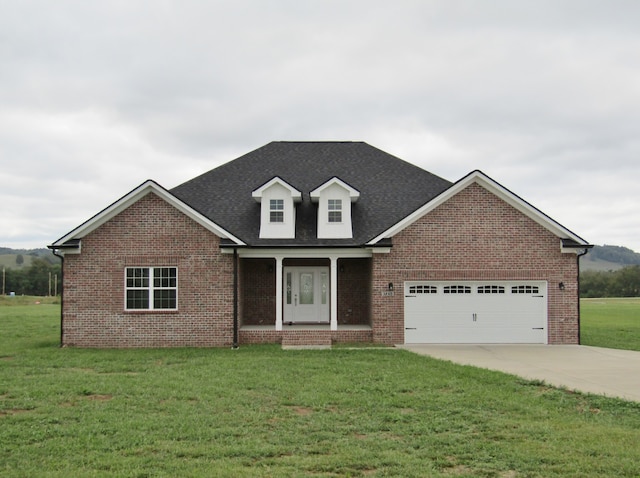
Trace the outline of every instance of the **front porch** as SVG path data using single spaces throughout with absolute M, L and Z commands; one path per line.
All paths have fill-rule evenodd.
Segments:
M 258 253 L 254 251 L 247 251 L 249 256 L 239 256 L 239 299 L 238 310 L 239 340 L 240 344 L 255 343 L 294 343 L 298 345 L 317 345 L 318 341 L 327 342 L 372 342 L 371 311 L 371 258 L 362 250 L 348 251 L 349 255 L 360 257 L 339 257 L 335 255 L 328 257 L 284 257 L 283 253 L 272 257 L 250 257 Z

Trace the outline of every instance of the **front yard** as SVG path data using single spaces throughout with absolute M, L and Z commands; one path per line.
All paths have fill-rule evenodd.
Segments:
M 340 348 L 323 351 L 283 351 L 277 346 L 243 347 L 239 349 L 87 350 L 58 348 L 58 306 L 42 304 L 0 308 L 0 476 L 232 476 L 265 477 L 400 476 L 404 477 L 451 476 L 512 477 L 594 476 L 637 477 L 640 473 L 640 404 L 568 392 L 500 373 L 459 366 L 394 349 Z

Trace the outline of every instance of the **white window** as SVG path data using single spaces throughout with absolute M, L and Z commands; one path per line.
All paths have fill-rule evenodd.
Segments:
M 284 223 L 284 199 L 271 199 L 269 203 L 270 205 L 270 212 L 269 219 L 271 223 Z
M 148 310 L 177 309 L 177 267 L 126 267 L 125 294 L 125 306 L 126 310 Z
M 342 223 L 342 199 L 328 199 L 328 223 Z
M 471 287 L 469 286 L 456 285 L 453 285 L 449 286 L 445 286 L 442 291 L 446 294 L 470 294 L 471 292 Z
M 505 287 L 503 286 L 491 285 L 484 285 L 482 286 L 478 286 L 477 291 L 478 294 L 504 294 L 505 292 Z
M 538 286 L 524 285 L 519 285 L 517 286 L 512 286 L 511 291 L 512 289 L 512 294 L 538 294 L 539 290 Z
M 413 286 L 409 286 L 409 293 L 414 294 L 436 294 L 437 292 L 437 287 L 435 286 L 423 285 L 417 285 Z

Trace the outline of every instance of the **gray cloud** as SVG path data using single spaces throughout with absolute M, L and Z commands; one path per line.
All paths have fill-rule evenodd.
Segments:
M 640 222 L 635 217 L 640 195 L 634 183 L 639 171 L 640 86 L 640 4 L 634 1 L 494 2 L 448 1 L 312 1 L 118 2 L 44 1 L 0 2 L 0 245 L 32 247 L 50 243 L 151 176 L 168 188 L 272 140 L 361 139 L 453 181 L 478 168 L 591 242 L 626 245 L 640 251 Z

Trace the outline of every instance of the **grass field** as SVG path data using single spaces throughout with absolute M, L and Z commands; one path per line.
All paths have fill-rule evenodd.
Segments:
M 608 298 L 604 299 L 581 299 L 581 344 L 587 345 L 640 351 L 640 298 Z
M 394 349 L 339 349 L 323 351 L 283 351 L 275 346 L 242 347 L 238 350 L 212 349 L 88 350 L 58 347 L 59 306 L 21 297 L 24 305 L 0 308 L 0 477 L 186 476 L 313 477 L 361 476 L 444 477 L 554 477 L 559 476 L 640 477 L 640 404 L 564 391 L 504 374 L 455 365 Z

